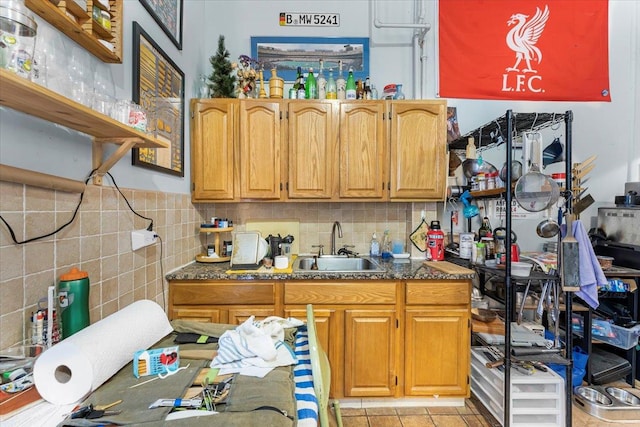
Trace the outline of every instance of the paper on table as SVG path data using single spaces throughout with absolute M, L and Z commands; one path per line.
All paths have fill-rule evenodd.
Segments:
M 151 300 L 140 300 L 72 335 L 47 350 L 36 360 L 33 373 L 36 389 L 45 400 L 58 405 L 74 403 L 93 391 L 133 359 L 136 350 L 147 349 L 173 330 L 163 309 Z

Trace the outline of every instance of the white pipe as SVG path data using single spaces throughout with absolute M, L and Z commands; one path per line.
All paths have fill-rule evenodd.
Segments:
M 374 0 L 370 0 L 370 8 L 373 12 L 373 23 L 376 28 L 399 28 L 414 29 L 411 46 L 413 51 L 412 59 L 413 67 L 413 74 L 412 78 L 413 84 L 413 99 L 422 99 L 426 98 L 426 69 L 425 36 L 431 28 L 430 24 L 425 22 L 424 9 L 421 5 L 421 0 L 414 0 L 414 17 L 415 23 L 386 23 L 379 20 L 378 17 L 377 2 Z M 370 42 L 372 39 L 372 32 L 370 26 Z

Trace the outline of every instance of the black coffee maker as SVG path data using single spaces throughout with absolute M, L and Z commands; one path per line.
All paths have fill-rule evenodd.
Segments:
M 279 233 L 276 237 L 270 234 L 266 239 L 269 245 L 269 255 L 271 258 L 275 258 L 277 256 L 281 255 L 281 250 L 282 238 L 280 234 Z

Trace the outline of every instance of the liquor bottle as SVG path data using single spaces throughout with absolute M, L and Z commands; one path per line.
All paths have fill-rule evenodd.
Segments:
M 357 99 L 356 92 L 356 85 L 352 67 L 350 67 L 348 76 L 346 84 L 345 99 L 349 100 L 353 100 Z
M 317 79 L 317 98 L 322 100 L 326 99 L 326 91 L 327 81 L 324 75 L 323 66 L 323 60 L 321 59 L 319 60 L 320 66 L 319 71 Z
M 309 68 L 307 79 L 305 83 L 305 88 L 306 90 L 305 95 L 305 99 L 317 99 L 317 83 L 316 79 L 314 75 L 313 68 Z
M 339 64 L 339 69 L 338 76 L 336 80 L 337 92 L 337 99 L 346 99 L 346 84 L 345 80 L 343 76 L 342 62 L 340 59 Z
M 331 67 L 329 70 L 329 77 L 327 82 L 326 91 L 326 99 L 338 99 L 337 94 L 337 86 L 333 76 L 333 70 Z
M 295 99 L 297 98 L 298 90 L 300 86 L 302 72 L 301 74 L 301 67 L 297 67 L 297 75 L 289 95 L 290 99 Z
M 299 99 L 305 99 L 306 93 L 305 88 L 304 77 L 302 73 L 301 67 L 298 67 L 298 74 L 297 85 L 298 83 L 296 94 L 296 98 Z
M 479 228 L 478 233 L 479 238 L 482 239 L 483 237 L 487 237 L 492 234 L 492 230 L 491 225 L 488 217 L 484 217 L 482 221 L 481 227 Z
M 367 76 L 365 80 L 364 87 L 364 94 L 363 99 L 368 99 L 366 100 L 373 99 L 372 92 L 371 84 L 370 82 L 370 78 Z
M 378 91 L 375 85 L 371 85 L 371 99 L 378 99 Z
M 356 99 L 364 99 L 364 89 L 363 82 L 359 78 L 356 82 Z

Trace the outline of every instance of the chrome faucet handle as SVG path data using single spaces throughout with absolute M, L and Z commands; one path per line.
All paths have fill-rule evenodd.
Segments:
M 318 256 L 323 256 L 324 254 L 324 249 L 323 251 L 324 245 L 320 244 L 318 245 L 312 245 L 313 248 L 319 248 L 318 252 Z

